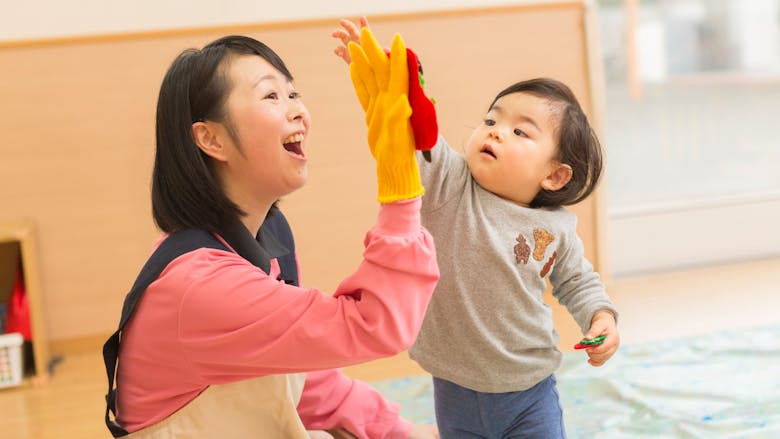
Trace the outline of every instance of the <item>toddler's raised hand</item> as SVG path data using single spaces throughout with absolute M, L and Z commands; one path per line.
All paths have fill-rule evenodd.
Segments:
M 343 59 L 347 64 L 351 64 L 351 57 L 347 48 L 349 41 L 359 43 L 360 31 L 357 25 L 353 22 L 347 19 L 341 19 L 339 22 L 342 27 L 335 30 L 332 34 L 333 37 L 339 39 L 342 44 L 334 49 L 334 53 L 339 57 Z M 368 27 L 368 19 L 364 16 L 360 18 L 360 27 Z

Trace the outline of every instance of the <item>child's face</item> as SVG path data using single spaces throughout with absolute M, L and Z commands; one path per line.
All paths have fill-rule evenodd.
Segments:
M 528 206 L 543 186 L 548 190 L 549 179 L 556 169 L 561 166 L 555 159 L 557 144 L 556 131 L 560 117 L 558 107 L 545 99 L 524 93 L 512 93 L 499 98 L 485 117 L 484 121 L 473 132 L 466 147 L 466 158 L 471 173 L 479 185 L 503 198 L 523 206 Z
M 224 136 L 230 144 L 228 162 L 223 176 L 230 198 L 245 208 L 251 208 L 253 204 L 271 202 L 303 186 L 307 180 L 306 153 L 307 136 L 310 125 L 310 115 L 292 86 L 283 74 L 261 57 L 243 55 L 230 61 L 229 72 L 233 87 L 226 103 L 230 122 L 238 139 L 232 139 L 227 132 Z

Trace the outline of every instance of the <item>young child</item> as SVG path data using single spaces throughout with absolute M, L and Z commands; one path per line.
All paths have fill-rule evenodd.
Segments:
M 482 123 L 473 132 L 462 155 L 453 151 L 440 136 L 430 162 L 418 158 L 425 194 L 421 213 L 423 223 L 435 238 L 441 277 L 410 356 L 433 375 L 437 424 L 442 437 L 507 437 L 562 438 L 565 433 L 554 373 L 561 361 L 551 311 L 541 298 L 549 280 L 555 297 L 573 316 L 588 340 L 604 334 L 604 343 L 586 350 L 591 365 L 600 367 L 614 354 L 619 344 L 615 310 L 597 273 L 583 255 L 583 245 L 576 233 L 576 216 L 562 207 L 584 200 L 594 190 L 602 171 L 602 156 L 599 143 L 573 93 L 562 82 L 541 78 L 516 83 L 501 91 L 493 100 Z M 348 52 L 339 48 L 335 53 L 352 62 L 350 67 L 355 87 L 365 109 L 377 112 L 372 95 L 373 67 L 381 50 L 363 21 L 359 47 L 357 26 L 345 20 L 334 36 L 348 42 Z

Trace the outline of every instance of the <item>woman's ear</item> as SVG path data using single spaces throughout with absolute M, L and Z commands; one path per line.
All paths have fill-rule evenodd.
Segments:
M 568 164 L 555 163 L 552 170 L 541 183 L 542 188 L 549 191 L 557 191 L 563 187 L 571 180 L 573 173 L 571 166 L 567 165 Z
M 227 161 L 227 156 L 225 148 L 216 132 L 216 127 L 209 122 L 198 121 L 192 124 L 191 131 L 193 139 L 198 147 L 209 156 L 219 161 Z

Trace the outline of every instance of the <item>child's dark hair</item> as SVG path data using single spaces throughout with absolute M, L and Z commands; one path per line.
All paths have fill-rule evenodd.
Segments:
M 511 85 L 498 94 L 489 108 L 492 108 L 496 101 L 502 97 L 514 93 L 525 93 L 548 100 L 553 104 L 560 107 L 559 125 L 556 133 L 557 143 L 557 160 L 572 167 L 572 179 L 559 190 L 553 191 L 542 189 L 530 203 L 531 207 L 554 207 L 575 204 L 586 198 L 595 188 L 602 173 L 603 161 L 601 145 L 579 103 L 569 87 L 559 81 L 548 78 L 536 78 Z
M 225 104 L 233 86 L 229 77 L 227 67 L 234 56 L 243 55 L 257 55 L 264 59 L 291 81 L 293 77 L 279 56 L 263 43 L 246 36 L 227 36 L 212 42 L 200 50 L 190 49 L 183 51 L 173 62 L 163 79 L 158 98 L 156 120 L 156 152 L 152 180 L 152 210 L 154 221 L 160 229 L 166 232 L 191 228 L 217 232 L 246 214 L 224 192 L 213 170 L 213 161 L 196 144 L 190 131 L 195 122 L 209 120 L 223 123 L 230 135 L 236 138 L 235 130 L 229 119 Z

